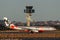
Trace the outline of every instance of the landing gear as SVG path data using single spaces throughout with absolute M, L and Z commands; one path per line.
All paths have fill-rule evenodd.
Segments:
M 29 31 L 31 33 L 35 33 L 33 31 Z

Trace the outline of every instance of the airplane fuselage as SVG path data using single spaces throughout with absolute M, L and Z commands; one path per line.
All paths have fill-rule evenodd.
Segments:
M 13 24 L 11 24 L 10 27 L 10 29 L 14 29 L 27 31 L 29 32 L 30 31 L 36 32 L 47 31 L 53 31 L 57 29 L 53 27 L 49 27 L 45 26 L 43 27 L 39 26 L 41 27 L 35 26 L 28 27 L 26 26 L 16 26 Z

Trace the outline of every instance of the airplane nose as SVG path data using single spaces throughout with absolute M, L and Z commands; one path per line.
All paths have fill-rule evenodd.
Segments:
M 50 28 L 50 30 L 56 30 L 56 28 Z

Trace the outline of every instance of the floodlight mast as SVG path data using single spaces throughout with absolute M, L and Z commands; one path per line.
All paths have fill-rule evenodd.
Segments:
M 27 26 L 30 26 L 31 19 L 32 13 L 34 13 L 35 10 L 31 8 L 33 8 L 33 6 L 26 6 L 26 10 L 25 8 L 24 11 L 26 14 Z

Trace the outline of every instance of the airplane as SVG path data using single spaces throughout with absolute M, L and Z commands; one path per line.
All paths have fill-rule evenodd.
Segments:
M 35 32 L 39 32 L 50 31 L 55 31 L 57 29 L 53 27 L 49 27 L 45 26 L 43 27 L 39 26 L 41 27 L 33 26 L 30 27 L 26 26 L 16 26 L 12 23 L 9 22 L 7 18 L 8 17 L 4 17 L 5 23 L 7 28 L 9 28 L 15 30 L 24 30 L 26 32 L 31 32 L 31 33 Z
M 41 27 L 34 26 L 28 27 L 24 26 L 20 26 L 18 27 L 13 24 L 11 24 L 10 27 L 12 29 L 23 30 L 26 32 L 40 32 L 49 31 L 53 31 L 57 29 L 55 28 L 51 27 L 47 27 L 45 26 L 43 27 L 39 26 Z

